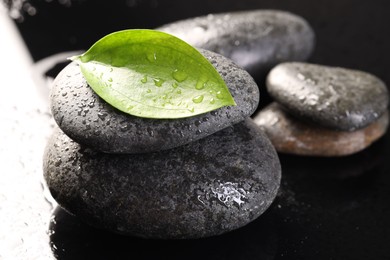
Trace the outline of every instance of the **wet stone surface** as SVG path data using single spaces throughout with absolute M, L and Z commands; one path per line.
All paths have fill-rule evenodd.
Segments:
M 222 129 L 246 119 L 255 111 L 259 101 L 259 90 L 252 77 L 246 72 L 227 59 L 217 54 L 202 50 L 203 54 L 215 67 L 226 83 L 237 105 L 230 107 L 224 107 L 211 112 L 189 118 L 173 120 L 150 119 L 140 118 L 126 114 L 114 108 L 95 94 L 83 77 L 78 66 L 74 62 L 66 67 L 58 76 L 53 85 L 51 96 L 51 105 L 53 117 L 61 129 L 70 137 L 76 141 L 100 151 L 112 153 L 142 153 L 167 149 L 183 145 L 210 135 Z
M 270 139 L 278 152 L 300 155 L 315 156 L 343 156 L 355 153 L 365 149 L 384 135 L 388 127 L 389 121 L 389 115 L 387 111 L 377 120 L 366 127 L 352 132 L 346 131 L 339 131 L 326 128 L 310 123 L 302 121 L 287 113 L 281 106 L 274 102 L 265 108 L 253 118 L 254 122 L 261 127 Z
M 315 36 L 313 31 L 309 24 L 302 18 L 289 12 L 270 10 L 257 10 L 253 11 L 246 11 L 216 14 L 179 21 L 159 27 L 157 29 L 174 35 L 194 46 L 213 51 L 231 59 L 248 71 L 251 75 L 257 79 L 263 79 L 268 71 L 274 66 L 281 62 L 288 61 L 302 61 L 307 59 L 311 53 L 314 47 Z
M 44 158 L 44 176 L 53 197 L 60 205 L 92 226 L 122 234 L 153 238 L 194 238 L 218 235 L 238 228 L 247 224 L 255 219 L 267 209 L 277 194 L 281 176 L 281 168 L 276 152 L 266 136 L 249 118 L 245 122 L 234 125 L 196 142 L 166 151 L 144 154 L 112 154 L 100 153 L 80 145 L 70 139 L 58 129 L 49 142 Z
M 379 79 L 371 74 L 360 71 L 342 68 L 317 65 L 305 63 L 292 62 L 278 65 L 270 72 L 267 78 L 267 88 L 271 96 L 278 102 L 288 109 L 288 112 L 308 121 L 314 122 L 326 127 L 347 131 L 353 131 L 364 127 L 375 121 L 386 111 L 389 101 L 388 91 L 384 83 Z

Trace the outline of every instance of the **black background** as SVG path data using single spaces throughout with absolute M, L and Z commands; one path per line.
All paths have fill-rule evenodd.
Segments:
M 171 241 L 148 240 L 119 236 L 91 228 L 59 209 L 54 213 L 55 220 L 50 227 L 53 232 L 51 243 L 54 253 L 60 259 L 348 259 L 390 259 L 390 139 L 388 134 L 369 149 L 355 155 L 342 158 L 314 158 L 280 155 L 283 171 L 281 191 L 271 208 L 257 220 L 242 229 L 217 237 L 197 240 Z M 35 61 L 59 52 L 86 49 L 97 40 L 110 32 L 131 28 L 152 28 L 180 19 L 217 12 L 254 9 L 278 9 L 290 11 L 303 17 L 310 23 L 316 33 L 317 41 L 315 50 L 309 62 L 357 69 L 373 73 L 390 86 L 390 1 L 386 0 L 316 0 L 235 0 L 197 0 L 173 0 L 159 1 L 155 0 L 101 1 L 67 1 L 30 1 L 37 11 L 35 16 L 25 15 L 24 21 L 16 23 Z M 257 82 L 260 87 L 264 82 Z

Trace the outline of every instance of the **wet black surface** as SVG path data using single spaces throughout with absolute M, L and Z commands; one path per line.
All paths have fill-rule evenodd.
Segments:
M 50 244 L 43 244 L 51 247 L 57 259 L 251 259 L 390 259 L 390 160 L 390 136 L 388 134 L 377 143 L 361 153 L 349 157 L 332 159 L 286 156 L 280 155 L 283 172 L 281 192 L 276 201 L 264 215 L 246 227 L 222 236 L 206 239 L 185 241 L 147 240 L 119 236 L 91 228 L 57 208 L 50 223 Z M 259 8 L 271 8 L 291 11 L 306 18 L 317 34 L 317 46 L 310 61 L 326 65 L 341 66 L 366 71 L 377 76 L 390 86 L 390 59 L 389 55 L 390 37 L 388 26 L 390 22 L 390 2 L 386 0 L 358 1 L 350 0 L 331 1 L 327 0 L 312 1 L 308 0 L 293 1 L 273 0 L 222 1 L 178 1 L 136 1 L 91 1 L 73 1 L 69 7 L 56 1 L 32 1 L 37 10 L 36 16 L 27 16 L 18 26 L 33 56 L 36 61 L 62 51 L 85 49 L 103 35 L 116 30 L 128 28 L 153 28 L 172 21 L 213 12 Z M 25 237 L 30 236 L 21 229 L 13 231 Z M 39 253 L 41 248 L 33 245 L 28 249 Z M 261 102 L 264 107 L 266 102 L 263 94 Z M 37 246 L 44 242 L 36 240 Z M 28 197 L 32 194 L 25 194 L 22 198 Z

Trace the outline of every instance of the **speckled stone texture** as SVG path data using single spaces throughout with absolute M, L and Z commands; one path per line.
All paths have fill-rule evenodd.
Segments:
M 277 103 L 272 103 L 253 117 L 254 122 L 262 128 L 267 135 L 278 152 L 300 155 L 329 157 L 330 156 L 343 156 L 356 153 L 366 148 L 383 136 L 388 128 L 389 120 L 388 110 L 377 120 L 366 127 L 352 132 L 346 131 L 341 131 L 333 130 L 302 121 L 289 114 Z
M 54 82 L 51 94 L 51 106 L 53 117 L 61 129 L 74 140 L 97 150 L 110 153 L 142 153 L 168 149 L 186 144 L 210 135 L 224 128 L 244 120 L 254 112 L 259 102 L 259 90 L 252 77 L 245 71 L 226 58 L 212 52 L 201 50 L 202 54 L 212 63 L 223 78 L 236 102 L 237 106 L 225 107 L 200 115 L 183 119 L 172 120 L 150 119 L 140 118 L 126 114 L 116 109 L 97 96 L 87 83 L 82 75 L 78 66 L 74 63 L 67 66 L 57 77 Z
M 251 75 L 257 79 L 263 79 L 271 68 L 281 62 L 288 61 L 302 61 L 307 59 L 310 55 L 314 47 L 315 37 L 313 30 L 307 22 L 303 18 L 288 12 L 272 10 L 256 10 L 252 11 L 244 11 L 227 13 L 215 14 L 179 21 L 157 28 L 157 29 L 174 35 L 194 46 L 213 51 L 231 59 L 248 71 Z
M 388 91 L 384 83 L 379 79 L 371 74 L 360 71 L 336 67 L 331 67 L 306 63 L 292 62 L 278 65 L 270 72 L 267 78 L 267 88 L 271 96 L 278 102 L 288 109 L 288 112 L 308 121 L 314 122 L 326 127 L 346 131 L 353 131 L 364 127 L 376 120 L 386 111 L 389 101 Z
M 234 125 L 196 142 L 166 151 L 144 154 L 106 154 L 81 146 L 69 138 L 58 129 L 49 142 L 44 157 L 44 177 L 52 195 L 61 206 L 93 226 L 122 234 L 151 238 L 193 238 L 206 237 L 221 234 L 243 226 L 260 216 L 268 207 L 276 196 L 280 183 L 281 169 L 278 157 L 268 138 L 249 118 L 244 122 Z

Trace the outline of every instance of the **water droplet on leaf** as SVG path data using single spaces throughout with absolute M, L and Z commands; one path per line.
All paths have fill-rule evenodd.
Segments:
M 154 80 L 155 86 L 160 87 L 161 87 L 164 82 L 164 80 L 157 78 L 155 79 Z
M 172 74 L 173 77 L 176 81 L 181 82 L 185 81 L 188 77 L 188 75 L 184 72 L 179 70 L 175 70 Z
M 219 99 L 223 99 L 224 98 L 224 94 L 220 91 L 219 90 L 216 94 L 216 97 Z
M 146 55 L 146 59 L 147 58 L 149 62 L 155 62 L 157 59 L 156 53 L 149 53 Z
M 142 83 L 146 83 L 147 81 L 147 76 L 145 75 L 141 80 Z
M 202 81 L 198 81 L 195 87 L 197 90 L 201 90 L 205 88 L 206 86 L 206 82 Z
M 192 99 L 193 102 L 199 104 L 197 103 L 201 103 L 203 101 L 204 97 L 203 95 L 199 95 L 201 96 L 197 96 Z

